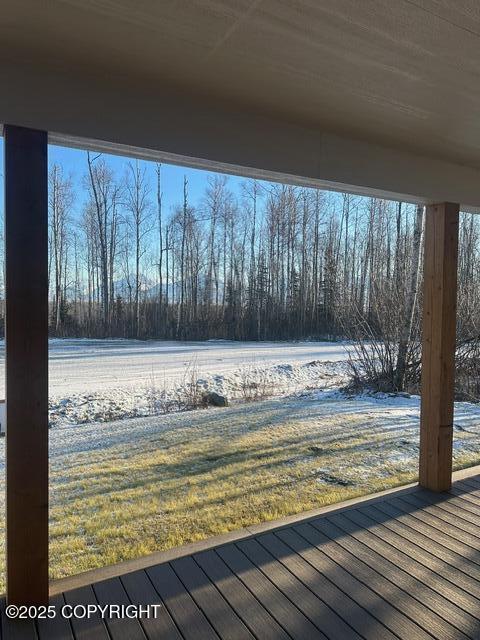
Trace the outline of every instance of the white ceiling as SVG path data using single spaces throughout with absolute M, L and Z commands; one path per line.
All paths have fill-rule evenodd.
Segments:
M 177 88 L 192 100 L 200 97 L 255 114 L 308 128 L 478 169 L 480 163 L 480 2 L 474 0 L 4 0 L 0 4 L 0 65 L 19 64 L 35 69 L 48 68 L 86 78 L 95 75 L 95 82 L 118 80 L 126 93 L 141 87 L 152 92 Z

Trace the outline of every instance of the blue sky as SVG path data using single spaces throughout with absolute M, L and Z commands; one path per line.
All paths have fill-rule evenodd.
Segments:
M 208 183 L 208 178 L 216 174 L 213 172 L 162 163 L 162 187 L 164 216 L 168 216 L 174 207 L 183 203 L 183 180 L 186 174 L 188 181 L 189 202 L 193 206 L 200 205 Z M 79 218 L 82 213 L 86 197 L 86 191 L 83 186 L 83 179 L 87 172 L 87 154 L 84 150 L 49 145 L 49 164 L 57 163 L 63 166 L 65 175 L 71 176 L 73 182 L 75 195 L 73 206 L 73 216 Z M 103 156 L 119 178 L 123 176 L 126 170 L 126 165 L 131 160 L 127 157 L 103 154 Z M 151 193 L 150 197 L 154 207 L 156 199 L 156 183 L 155 162 L 144 162 L 150 179 Z M 227 186 L 240 200 L 242 193 L 241 186 L 245 178 L 228 174 Z M 3 190 L 3 139 L 0 135 L 0 195 Z M 335 203 L 339 202 L 339 192 L 330 192 L 328 199 L 335 209 Z M 4 201 L 0 196 L 0 215 L 3 215 Z
M 215 174 L 211 172 L 171 165 L 162 164 L 162 187 L 164 210 L 169 213 L 171 207 L 181 203 L 183 198 L 183 184 L 184 176 L 187 175 L 189 199 L 194 206 L 203 197 L 208 177 Z M 63 165 L 66 174 L 72 173 L 77 195 L 81 190 L 83 177 L 87 171 L 86 160 L 86 152 L 81 150 L 61 147 L 49 146 L 49 164 L 56 163 Z M 105 159 L 119 177 L 123 175 L 129 158 L 122 156 L 105 155 Z M 155 164 L 151 162 L 144 162 L 151 179 L 152 193 L 152 198 L 156 198 L 156 183 Z M 235 176 L 229 176 L 228 181 L 229 188 L 235 193 L 239 193 L 240 186 L 243 179 Z
M 211 172 L 172 165 L 162 164 L 162 188 L 164 208 L 165 213 L 168 214 L 173 206 L 181 204 L 183 196 L 183 180 L 185 174 L 188 180 L 189 200 L 192 205 L 199 203 L 204 194 L 207 183 L 208 177 L 215 174 Z M 83 194 L 82 181 L 87 169 L 86 164 L 86 152 L 81 150 L 54 146 L 49 146 L 49 164 L 56 163 L 63 165 L 66 176 L 71 174 L 74 183 L 76 196 L 74 207 L 76 214 L 80 214 L 83 206 Z M 105 159 L 119 177 L 123 174 L 129 158 L 122 156 L 105 155 Z M 228 186 L 233 193 L 240 194 L 240 185 L 244 179 L 236 176 L 228 176 Z M 152 194 L 152 201 L 156 196 L 156 180 L 154 163 L 145 163 L 151 178 Z M 3 138 L 0 137 L 0 182 L 3 183 Z M 0 198 L 0 211 L 3 211 L 3 198 Z

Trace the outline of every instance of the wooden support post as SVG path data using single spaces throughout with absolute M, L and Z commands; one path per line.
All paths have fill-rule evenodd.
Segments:
M 419 482 L 423 487 L 436 491 L 446 491 L 451 487 L 455 356 L 457 275 L 458 245 L 459 204 L 443 203 L 426 207 L 425 235 L 422 366 L 420 440 Z
M 9 604 L 45 604 L 48 600 L 48 191 L 47 132 L 6 125 L 4 129 L 5 169 L 6 335 L 6 527 L 7 549 L 7 597 Z

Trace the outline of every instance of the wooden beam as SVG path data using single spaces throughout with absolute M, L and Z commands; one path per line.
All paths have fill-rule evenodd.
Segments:
M 47 132 L 5 125 L 5 244 L 6 266 L 6 525 L 7 551 L 7 597 L 10 604 L 45 604 L 48 600 L 48 191 Z
M 451 487 L 455 358 L 456 316 L 459 205 L 451 202 L 428 206 L 426 211 L 424 266 L 423 325 L 421 402 L 419 479 L 422 486 L 435 491 L 446 491 Z
M 28 60 L 14 55 L 11 51 L 0 65 L 0 86 L 9 88 L 2 92 L 0 103 L 0 121 L 48 130 L 51 143 L 147 159 L 154 161 L 179 164 L 255 178 L 393 199 L 421 204 L 443 201 L 461 202 L 463 210 L 480 211 L 480 168 L 439 158 L 439 153 L 413 153 L 408 145 L 381 145 L 374 139 L 348 135 L 350 129 L 341 127 L 335 136 L 330 122 L 314 125 L 244 107 L 241 103 L 219 100 L 217 96 L 201 96 L 197 90 L 189 94 L 163 81 L 159 83 L 145 82 L 140 74 L 115 74 L 95 73 L 91 66 L 73 71 L 70 65 L 44 64 L 42 60 Z

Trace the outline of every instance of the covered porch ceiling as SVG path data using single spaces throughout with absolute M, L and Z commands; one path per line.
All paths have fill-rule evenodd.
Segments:
M 480 6 L 473 0 L 207 0 L 3 0 L 0 16 L 0 122 L 48 130 L 52 141 L 79 145 L 76 136 L 94 140 L 93 146 L 177 162 L 184 155 L 188 164 L 345 190 L 389 196 L 419 202 L 458 201 L 464 210 L 480 211 Z

